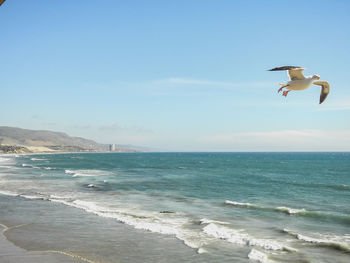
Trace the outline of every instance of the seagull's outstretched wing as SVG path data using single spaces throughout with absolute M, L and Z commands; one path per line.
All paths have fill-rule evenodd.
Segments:
M 302 72 L 304 69 L 304 68 L 297 66 L 281 66 L 283 67 L 278 67 L 268 70 L 271 71 L 277 71 L 288 70 L 288 75 L 291 81 L 292 80 L 300 80 L 305 79 L 304 74 L 303 76 Z
M 301 68 L 302 67 L 296 66 L 281 66 L 283 67 L 278 67 L 268 70 L 269 71 L 276 71 L 289 70 Z
M 330 87 L 328 82 L 326 81 L 316 81 L 314 82 L 313 83 L 313 84 L 318 85 L 322 87 L 320 96 L 320 100 L 319 104 L 320 104 L 325 100 L 328 95 L 330 91 Z
M 296 69 L 292 69 L 288 70 L 288 75 L 291 81 L 292 80 L 300 80 L 305 79 L 305 78 L 302 72 L 305 69 L 303 68 L 300 68 Z

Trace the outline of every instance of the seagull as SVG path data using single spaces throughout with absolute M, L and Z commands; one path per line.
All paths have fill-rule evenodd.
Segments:
M 321 86 L 321 91 L 319 104 L 321 104 L 326 98 L 329 93 L 330 89 L 329 83 L 326 81 L 319 81 L 320 77 L 321 76 L 317 75 L 309 76 L 305 77 L 302 72 L 305 68 L 304 68 L 297 66 L 281 66 L 283 67 L 278 67 L 268 70 L 271 71 L 278 71 L 287 70 L 288 75 L 290 79 L 290 81 L 285 84 L 286 83 L 280 83 L 281 88 L 277 91 L 279 92 L 283 90 L 282 89 L 286 88 L 288 90 L 283 91 L 283 96 L 285 96 L 286 97 L 288 93 L 292 90 L 304 90 L 308 88 L 313 84 Z

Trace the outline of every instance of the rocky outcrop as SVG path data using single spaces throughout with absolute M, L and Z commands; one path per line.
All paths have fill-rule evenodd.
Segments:
M 31 152 L 28 148 L 21 146 L 0 145 L 0 153 L 9 154 L 14 153 L 12 154 L 25 153 L 31 153 Z

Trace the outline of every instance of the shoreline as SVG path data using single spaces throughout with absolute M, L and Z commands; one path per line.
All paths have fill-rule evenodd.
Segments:
M 346 253 L 349 242 L 347 231 L 348 214 L 342 209 L 347 207 L 346 192 L 349 187 L 347 175 L 349 159 L 349 154 L 288 155 L 280 156 L 275 154 L 265 155 L 206 155 L 166 154 L 150 156 L 99 154 L 82 156 L 77 160 L 74 154 L 34 157 L 28 156 L 4 158 L 1 170 L 1 188 L 8 191 L 10 195 L 0 197 L 0 221 L 9 228 L 17 225 L 5 234 L 9 240 L 28 251 L 62 251 L 67 251 L 95 261 L 139 263 L 144 262 L 224 262 L 233 258 L 240 262 L 248 262 L 255 250 L 283 263 L 285 256 L 290 262 L 321 258 L 326 253 L 325 261 L 347 262 Z M 336 170 L 339 181 L 330 182 L 324 160 L 332 159 L 329 163 L 329 169 Z M 223 200 L 230 200 L 235 204 L 253 204 L 263 209 L 257 210 L 244 207 L 223 205 Z M 271 199 L 271 192 L 264 190 L 266 185 L 280 190 Z M 329 201 L 329 205 L 319 206 L 319 200 Z M 296 199 L 289 191 L 303 194 Z M 314 213 L 310 216 L 309 211 L 325 212 L 325 214 Z M 316 197 L 310 200 L 309 192 Z M 212 188 L 213 182 L 221 181 Z M 306 174 L 311 179 L 305 182 Z M 281 169 L 285 169 L 286 173 L 280 173 Z M 325 198 L 324 191 L 330 193 Z M 225 197 L 235 192 L 229 199 Z M 324 226 L 331 230 L 325 232 Z
M 94 152 L 46 152 L 20 153 L 0 153 L 0 157 L 17 156 L 22 156 L 41 155 L 46 155 L 65 154 L 94 154 L 101 153 L 105 154 L 122 153 L 145 153 L 143 152 L 122 152 L 114 151 L 116 152 L 104 151 L 96 152 L 98 151 Z
M 1 235 L 0 238 L 0 261 L 8 263 L 53 263 L 68 262 L 66 263 L 75 262 L 84 262 L 95 263 L 95 262 L 84 258 L 77 255 L 71 254 L 67 252 L 61 251 L 30 251 L 22 248 L 18 246 L 7 237 L 5 233 L 12 229 L 21 227 L 23 225 L 20 225 L 9 227 L 1 223 L 0 224 Z
M 8 195 L 0 192 L 0 208 L 5 212 L 0 217 L 0 230 L 2 234 L 0 238 L 0 262 L 9 263 L 57 263 L 61 262 L 74 263 L 131 262 L 137 263 L 146 262 L 164 262 L 164 258 L 171 258 L 167 262 L 173 263 L 193 258 L 194 262 L 198 262 L 197 254 L 194 250 L 190 249 L 182 242 L 171 235 L 163 235 L 133 228 L 133 227 L 113 219 L 101 217 L 83 210 L 40 199 L 32 199 L 21 196 Z

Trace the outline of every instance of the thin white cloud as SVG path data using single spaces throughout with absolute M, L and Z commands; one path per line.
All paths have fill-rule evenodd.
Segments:
M 147 143 L 155 138 L 154 131 L 150 129 L 140 125 L 121 125 L 117 123 L 110 123 L 106 124 L 96 125 L 98 124 L 91 125 L 85 124 L 77 125 L 72 125 L 68 128 L 73 131 L 70 134 L 70 135 L 88 138 L 90 138 L 100 143 L 106 143 L 129 144 L 143 144 Z
M 125 144 L 123 145 L 129 144 L 138 146 L 142 146 L 147 145 L 151 146 L 154 144 L 152 144 L 156 139 L 157 138 L 153 135 L 132 134 L 128 135 L 129 134 L 114 134 L 112 135 L 107 136 L 109 137 L 103 136 L 105 137 L 96 137 L 96 141 L 97 140 L 102 143 L 108 143 Z
M 92 128 L 91 125 L 84 125 L 76 124 L 72 126 L 73 129 L 82 130 L 87 130 Z
M 103 125 L 99 126 L 98 129 L 99 131 L 104 132 L 108 132 L 120 134 L 122 133 L 133 134 L 133 133 L 140 134 L 149 134 L 153 133 L 153 131 L 142 126 L 136 126 L 138 125 L 130 126 L 126 126 L 120 125 L 116 123 L 112 123 L 114 124 Z
M 198 142 L 207 147 L 225 150 L 236 151 L 234 150 L 263 151 L 341 151 L 350 151 L 350 130 L 333 131 L 315 130 L 283 130 L 281 131 L 255 132 L 239 132 L 220 134 L 209 136 L 203 136 L 198 139 Z
M 257 86 L 261 87 L 262 86 L 266 87 L 268 86 L 275 85 L 275 83 L 269 82 L 258 81 L 254 82 L 235 82 L 215 81 L 198 79 L 194 79 L 177 77 L 170 77 L 172 78 L 168 78 L 156 80 L 151 81 L 151 84 L 177 86 L 215 86 L 215 87 L 219 86 L 224 87 L 253 87 Z
M 336 101 L 331 102 L 327 104 L 324 104 L 322 108 L 317 109 L 317 111 L 346 111 L 350 110 L 350 98 L 348 99 L 344 99 Z

